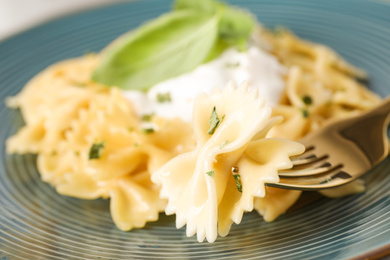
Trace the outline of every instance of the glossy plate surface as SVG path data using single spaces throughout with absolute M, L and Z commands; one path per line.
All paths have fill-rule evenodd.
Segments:
M 0 43 L 0 140 L 2 144 L 0 152 L 0 259 L 130 259 L 218 258 L 247 259 L 347 259 L 390 250 L 390 160 L 386 160 L 365 176 L 368 188 L 366 193 L 339 199 L 322 198 L 281 217 L 272 223 L 266 223 L 255 213 L 246 214 L 241 224 L 233 227 L 227 238 L 219 238 L 214 244 L 198 243 L 196 237 L 186 238 L 184 229 L 175 230 L 174 216 L 161 215 L 158 222 L 148 224 L 145 228 L 128 232 L 120 232 L 110 220 L 108 200 L 87 201 L 61 196 L 47 184 L 42 182 L 37 171 L 34 155 L 6 155 L 4 141 L 24 123 L 18 111 L 5 108 L 3 100 L 8 96 L 16 94 L 30 78 L 49 65 L 63 59 L 79 56 L 91 51 L 97 52 L 118 36 L 145 21 L 170 10 L 171 0 L 147 0 L 126 3 L 78 14 L 57 20 L 18 35 Z M 303 38 L 328 45 L 339 52 L 352 63 L 367 70 L 371 76 L 369 87 L 382 96 L 390 95 L 390 1 L 338 0 L 294 0 L 235 0 L 230 3 L 247 8 L 257 15 L 258 19 L 267 26 L 284 25 Z

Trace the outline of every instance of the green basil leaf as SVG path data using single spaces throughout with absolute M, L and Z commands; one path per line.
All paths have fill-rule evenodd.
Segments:
M 217 39 L 217 40 L 213 48 L 210 52 L 209 55 L 205 61 L 205 62 L 209 62 L 215 59 L 221 55 L 225 50 L 232 46 L 232 44 L 227 42 L 222 39 Z
M 140 27 L 132 33 L 122 39 L 110 48 L 103 54 L 101 63 L 93 74 L 92 79 L 97 82 L 112 86 L 117 86 L 124 89 L 136 89 L 146 91 L 149 87 L 169 78 L 177 76 L 193 69 L 205 61 L 215 44 L 218 33 L 218 23 L 220 18 L 218 14 L 209 14 L 196 12 L 189 10 L 183 10 L 166 14 Z
M 243 41 L 248 39 L 254 27 L 255 21 L 252 15 L 248 12 L 238 8 L 226 7 L 223 12 L 219 26 L 219 31 L 220 37 L 228 41 L 232 41 L 233 44 L 239 44 Z
M 200 12 L 212 14 L 215 13 L 218 8 L 222 6 L 220 2 L 212 0 L 195 0 L 197 1 L 191 0 L 175 0 L 173 9 L 176 10 L 184 10 L 189 9 Z
M 251 13 L 239 8 L 227 5 L 218 1 L 212 0 L 176 0 L 174 6 L 174 10 L 191 10 L 207 14 L 214 14 L 219 11 L 222 13 L 218 31 L 219 31 L 219 36 L 226 41 L 230 42 L 230 45 L 241 45 L 244 40 L 247 40 L 254 27 L 255 23 L 255 19 Z

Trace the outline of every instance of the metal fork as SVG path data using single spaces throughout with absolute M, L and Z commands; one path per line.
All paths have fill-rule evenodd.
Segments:
M 386 158 L 389 152 L 389 144 L 387 136 L 387 127 L 389 122 L 390 104 L 390 97 L 383 101 L 383 102 L 373 109 L 361 115 L 336 121 L 326 126 L 320 130 L 309 135 L 299 141 L 306 146 L 306 151 L 301 155 L 292 158 L 293 168 L 288 170 L 279 171 L 280 183 L 267 183 L 268 186 L 286 189 L 309 190 L 316 190 L 336 187 L 350 182 L 358 178 Z

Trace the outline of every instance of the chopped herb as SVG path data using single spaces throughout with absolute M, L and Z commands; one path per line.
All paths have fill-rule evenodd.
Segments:
M 214 178 L 214 176 L 215 170 L 211 170 L 211 171 L 206 172 L 206 174 L 213 178 Z
M 224 141 L 219 147 L 221 149 L 226 146 L 229 142 L 228 140 Z
M 233 176 L 236 182 L 237 190 L 240 192 L 242 192 L 242 188 L 241 177 L 239 174 L 233 174 Z
M 105 146 L 105 142 L 101 142 L 99 143 L 94 143 L 91 147 L 89 151 L 89 159 L 98 159 L 100 158 L 103 151 L 103 149 Z
M 143 115 L 141 119 L 142 121 L 149 122 L 152 120 L 153 116 L 153 114 L 145 114 L 147 115 Z
M 224 114 L 221 119 L 219 119 L 216 111 L 216 107 L 214 106 L 210 117 L 209 122 L 210 127 L 208 131 L 208 134 L 211 135 L 215 132 L 216 128 L 220 125 L 225 116 Z
M 312 98 L 310 96 L 306 95 L 302 97 L 302 101 L 303 101 L 305 105 L 311 105 L 312 103 Z
M 217 125 L 217 127 L 220 125 L 225 117 L 225 115 L 223 115 L 219 121 Z
M 134 130 L 134 127 L 129 127 L 128 130 L 130 132 L 134 132 L 135 128 Z
M 302 109 L 302 115 L 304 118 L 308 118 L 309 117 L 309 113 L 307 109 Z
M 157 96 L 157 100 L 159 103 L 170 102 L 171 102 L 171 96 L 169 92 L 165 93 L 158 93 Z
M 78 151 L 76 151 L 74 152 L 75 156 L 80 156 L 80 152 Z
M 155 132 L 154 128 L 146 128 L 141 131 L 145 134 L 150 134 Z
M 231 63 L 227 62 L 225 66 L 228 68 L 236 68 L 240 66 L 240 63 L 239 62 Z

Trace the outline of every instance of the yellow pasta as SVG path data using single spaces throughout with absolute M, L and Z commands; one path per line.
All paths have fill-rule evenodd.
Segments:
M 83 199 L 110 198 L 110 210 L 115 224 L 122 230 L 143 227 L 147 221 L 157 221 L 159 212 L 164 211 L 166 202 L 159 197 L 160 187 L 150 181 L 150 174 L 174 156 L 193 147 L 192 131 L 189 125 L 178 120 L 166 120 L 159 118 L 154 119 L 156 133 L 143 133 L 142 124 L 129 103 L 116 88 L 105 88 L 88 80 L 97 60 L 96 56 L 89 56 L 56 64 L 34 78 L 19 95 L 8 100 L 11 106 L 20 107 L 27 124 L 15 135 L 7 141 L 7 150 L 11 153 L 38 153 L 37 165 L 43 180 L 53 185 L 59 193 Z M 100 144 L 102 151 L 98 158 L 91 158 L 91 147 Z M 77 78 L 80 70 L 84 77 Z
M 275 33 L 258 27 L 254 36 L 259 47 L 269 49 L 286 69 L 285 78 L 285 89 L 279 104 L 271 109 L 255 92 L 244 87 L 236 88 L 230 84 L 224 91 L 198 97 L 194 107 L 193 126 L 176 118 L 171 120 L 152 116 L 149 124 L 153 128 L 146 128 L 142 118 L 137 116 L 132 105 L 116 87 L 100 85 L 90 80 L 93 71 L 99 63 L 99 55 L 90 55 L 61 62 L 46 69 L 31 80 L 17 96 L 7 99 L 7 106 L 21 109 L 26 125 L 6 141 L 7 153 L 36 153 L 38 169 L 43 180 L 53 185 L 60 194 L 85 199 L 110 198 L 110 210 L 114 222 L 122 231 L 142 227 L 149 221 L 157 221 L 159 212 L 176 215 L 177 228 L 187 225 L 187 236 L 197 234 L 198 240 L 212 242 L 219 236 L 226 236 L 233 222 L 239 224 L 244 213 L 254 209 L 267 221 L 272 221 L 289 209 L 301 195 L 301 191 L 283 190 L 264 186 L 266 182 L 279 182 L 277 170 L 291 167 L 289 156 L 303 152 L 304 147 L 295 141 L 335 119 L 354 115 L 370 108 L 379 102 L 380 98 L 358 82 L 355 78 L 367 78 L 365 72 L 349 64 L 328 47 L 302 40 L 285 30 Z M 321 192 L 326 196 L 336 197 L 364 191 L 364 186 L 361 179 L 342 187 Z M 219 117 L 213 133 L 208 135 L 210 116 L 214 106 Z
M 304 148 L 301 144 L 286 140 L 273 138 L 264 139 L 269 130 L 280 118 L 270 118 L 271 112 L 270 107 L 265 107 L 264 102 L 259 99 L 256 90 L 249 91 L 243 86 L 237 89 L 230 85 L 222 92 L 217 91 L 209 96 L 200 95 L 195 101 L 193 125 L 198 145 L 194 151 L 177 156 L 153 174 L 152 180 L 162 185 L 161 197 L 169 199 L 166 209 L 166 214 L 176 214 L 176 224 L 177 228 L 187 225 L 187 236 L 193 236 L 196 232 L 199 243 L 206 238 L 210 243 L 216 240 L 218 232 L 222 237 L 227 235 L 233 222 L 240 224 L 244 211 L 253 211 L 253 197 L 265 197 L 265 182 L 275 183 L 279 181 L 277 170 L 293 167 L 288 157 L 304 152 Z M 210 133 L 209 119 L 210 115 L 220 117 L 214 133 Z
M 279 30 L 276 34 L 263 28 L 258 28 L 257 32 L 265 41 L 271 51 L 287 69 L 285 90 L 279 105 L 273 108 L 273 116 L 283 116 L 283 121 L 270 130 L 269 137 L 275 136 L 282 137 L 292 140 L 298 140 L 309 133 L 315 131 L 332 120 L 358 114 L 374 106 L 380 102 L 380 97 L 359 83 L 356 79 L 368 79 L 366 73 L 343 60 L 339 55 L 327 46 L 313 43 L 300 39 L 287 30 Z M 360 179 L 340 188 L 319 191 L 324 195 L 330 197 L 338 197 L 361 192 L 365 189 Z M 283 196 L 285 191 L 274 189 L 269 198 Z M 260 199 L 257 204 L 256 210 L 263 215 L 265 206 L 259 204 Z M 284 210 L 280 209 L 280 213 L 285 212 L 291 203 L 285 203 Z M 299 191 L 290 191 L 291 195 L 298 198 Z M 265 220 L 273 220 L 274 217 L 263 216 Z M 265 205 L 267 201 L 261 200 Z

